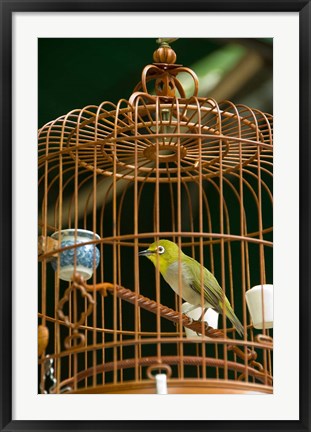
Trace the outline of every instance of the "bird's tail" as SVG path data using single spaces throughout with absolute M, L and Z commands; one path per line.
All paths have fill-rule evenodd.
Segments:
M 244 335 L 244 328 L 243 326 L 235 314 L 233 310 L 230 305 L 229 301 L 227 302 L 226 303 L 226 315 L 232 324 L 236 329 L 240 336 L 243 337 Z

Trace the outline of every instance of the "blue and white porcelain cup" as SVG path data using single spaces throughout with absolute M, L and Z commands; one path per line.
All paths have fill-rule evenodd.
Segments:
M 100 250 L 93 244 L 84 245 L 83 243 L 100 239 L 99 235 L 90 231 L 82 229 L 66 229 L 55 232 L 50 236 L 55 240 L 59 240 L 61 248 L 78 244 L 81 244 L 81 246 L 74 247 L 61 252 L 59 257 L 50 262 L 55 271 L 59 270 L 59 278 L 66 281 L 70 281 L 75 271 L 81 274 L 86 281 L 91 278 L 94 270 L 98 267 L 100 260 Z
M 186 302 L 182 303 L 182 313 L 186 314 L 190 318 L 194 320 L 200 320 L 201 316 L 202 316 L 203 310 L 199 305 L 196 309 L 192 309 L 192 305 Z M 203 321 L 207 322 L 209 326 L 215 329 L 219 328 L 218 327 L 218 323 L 219 313 L 210 308 L 209 307 L 205 313 Z M 197 333 L 190 329 L 185 327 L 186 338 L 195 338 L 202 339 L 202 335 Z M 203 338 L 212 339 L 207 336 L 203 336 Z M 190 308 L 190 313 L 189 311 Z

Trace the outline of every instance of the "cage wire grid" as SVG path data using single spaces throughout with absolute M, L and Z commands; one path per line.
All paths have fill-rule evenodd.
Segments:
M 245 293 L 254 285 L 264 285 L 273 279 L 267 263 L 272 261 L 272 116 L 246 106 L 197 96 L 198 84 L 194 72 L 172 62 L 170 47 L 162 46 L 154 63 L 143 70 L 142 78 L 128 101 L 124 99 L 115 104 L 108 102 L 75 110 L 48 123 L 39 130 L 38 160 L 39 234 L 39 351 L 40 391 L 46 393 L 47 379 L 52 380 L 48 393 L 155 393 L 154 374 L 163 371 L 167 374 L 169 393 L 219 393 L 272 392 L 272 331 L 263 327 L 261 331 L 255 330 L 246 305 Z M 155 267 L 137 253 L 153 242 L 164 238 L 173 241 L 186 253 L 196 259 L 214 274 L 244 327 L 244 338 L 239 337 L 237 333 L 220 314 L 218 330 L 202 320 L 194 321 L 182 312 L 182 298 L 171 290 Z M 82 244 L 98 248 L 100 260 L 98 265 L 96 253 L 92 255 L 92 276 L 88 281 L 79 273 L 78 266 L 80 244 L 78 228 L 94 233 Z M 58 276 L 63 253 L 71 251 L 74 260 L 71 280 L 65 281 Z M 187 98 L 178 79 L 179 72 L 189 72 L 194 82 L 193 96 Z M 61 244 L 61 230 L 73 230 L 74 244 Z M 149 89 L 150 81 L 155 81 L 155 95 Z M 181 264 L 177 276 L 182 290 Z M 194 331 L 191 338 L 185 333 L 186 329 Z

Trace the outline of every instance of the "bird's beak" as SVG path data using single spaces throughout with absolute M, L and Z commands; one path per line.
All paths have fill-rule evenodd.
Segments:
M 139 256 L 148 256 L 152 254 L 153 252 L 148 249 L 144 250 L 138 253 Z

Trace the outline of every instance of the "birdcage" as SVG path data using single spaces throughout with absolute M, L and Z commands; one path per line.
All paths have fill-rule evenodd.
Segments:
M 40 392 L 47 393 L 272 393 L 272 330 L 273 325 L 272 246 L 272 116 L 246 106 L 198 97 L 198 79 L 193 71 L 176 63 L 176 54 L 164 40 L 154 54 L 154 63 L 145 67 L 140 81 L 129 99 L 114 104 L 109 102 L 72 111 L 39 129 L 39 325 L 38 329 Z M 203 265 L 215 276 L 222 289 L 221 309 L 206 307 L 203 288 L 200 293 L 201 301 L 193 310 L 182 298 L 183 282 L 182 256 L 180 250 L 200 263 L 199 286 L 204 287 Z M 178 245 L 176 282 L 182 295 L 177 295 L 160 273 L 161 268 L 138 254 L 160 239 L 167 239 Z M 226 296 L 243 326 L 244 336 L 240 335 L 226 318 Z M 189 75 L 193 82 L 193 93 L 187 98 L 179 77 L 181 73 Z

